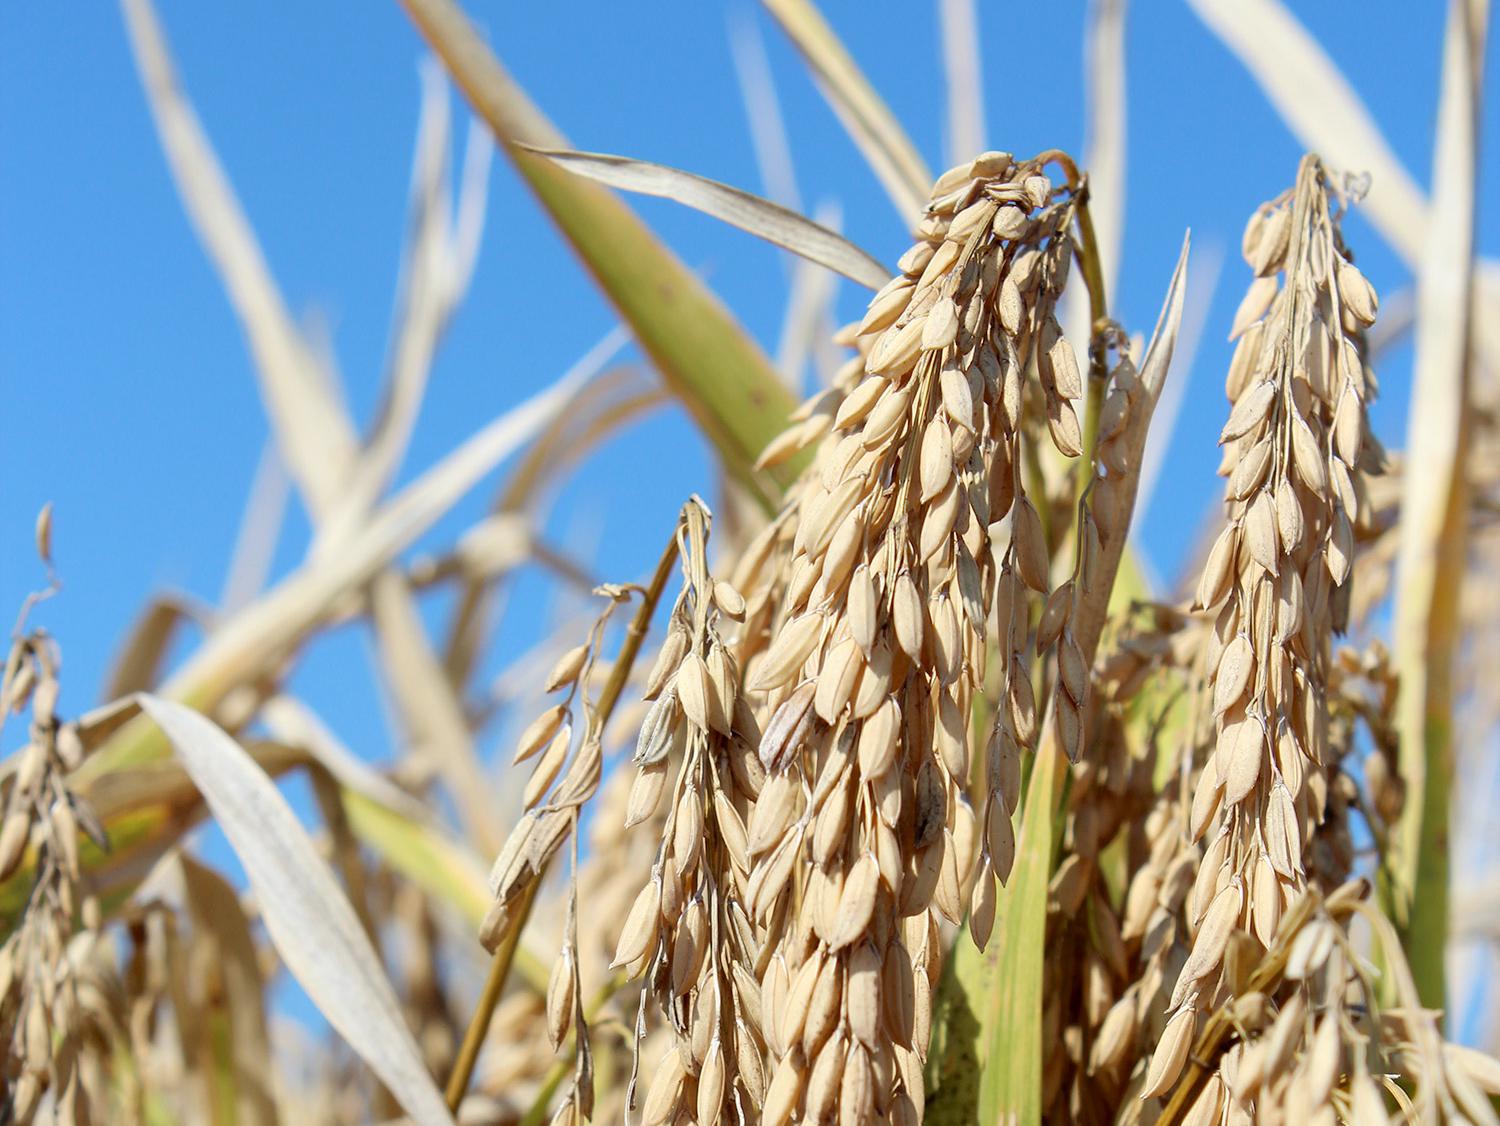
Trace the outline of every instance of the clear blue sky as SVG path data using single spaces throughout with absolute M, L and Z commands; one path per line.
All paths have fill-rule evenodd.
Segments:
M 0 615 L 39 582 L 30 551 L 32 519 L 43 500 L 56 504 L 56 555 L 66 588 L 37 618 L 60 637 L 65 655 L 65 707 L 80 710 L 98 694 L 115 645 L 146 596 L 165 587 L 216 600 L 267 427 L 238 325 L 182 213 L 158 146 L 115 5 L 4 5 L 0 19 Z M 198 4 L 172 0 L 160 8 L 184 80 L 294 312 L 326 325 L 357 417 L 368 421 L 377 397 L 399 259 L 423 47 L 397 4 Z M 1239 64 L 1177 0 L 1135 0 L 1129 22 L 1129 214 L 1117 316 L 1147 332 L 1187 225 L 1201 257 L 1222 251 L 1225 265 L 1194 370 L 1172 374 L 1191 383 L 1144 540 L 1160 568 L 1173 572 L 1214 496 L 1227 324 L 1247 279 L 1236 248 L 1249 210 L 1290 183 L 1301 151 Z M 503 60 L 578 147 L 649 157 L 760 190 L 728 42 L 733 17 L 759 18 L 747 1 L 595 2 L 566 5 L 469 3 Z M 553 379 L 613 325 L 613 318 L 507 167 L 497 164 L 490 187 L 489 222 L 471 293 L 444 346 L 402 478 L 408 479 L 483 423 Z M 601 574 L 633 578 L 653 559 L 683 497 L 713 488 L 703 447 L 676 414 L 656 417 L 601 452 L 560 500 L 553 530 L 593 547 Z M 1352 80 L 1418 183 L 1428 182 L 1444 4 L 1395 0 L 1337 4 L 1292 4 Z M 1082 147 L 1081 0 L 980 6 L 990 144 L 1019 152 Z M 761 19 L 806 206 L 838 200 L 848 234 L 888 263 L 905 247 L 902 226 L 777 30 Z M 825 10 L 936 170 L 942 167 L 943 94 L 934 4 L 828 1 Z M 776 250 L 654 200 L 637 206 L 770 348 L 779 330 L 786 273 Z M 297 684 L 359 752 L 378 759 L 387 749 L 364 637 L 350 631 L 319 644 Z M 1367 272 L 1384 295 L 1408 284 L 1405 270 L 1358 218 L 1347 232 Z M 1410 353 L 1399 351 L 1382 374 L 1381 436 L 1399 447 Z M 306 523 L 295 509 L 282 536 L 277 573 L 292 567 L 306 544 Z M 511 621 L 501 652 L 515 653 L 539 619 L 535 608 Z M 481 490 L 429 542 L 448 540 L 484 509 Z M 1500 144 L 1486 150 L 1481 201 L 1498 198 Z M 1480 247 L 1500 253 L 1500 219 L 1482 207 Z M 840 308 L 852 316 L 860 297 L 846 284 Z M 1487 140 L 1500 115 L 1491 81 Z

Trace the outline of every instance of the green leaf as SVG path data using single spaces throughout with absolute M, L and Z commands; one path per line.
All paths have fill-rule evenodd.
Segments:
M 998 960 L 987 975 L 986 989 L 976 997 L 982 1023 L 988 1034 L 979 1085 L 978 1121 L 1029 1124 L 1041 1122 L 1043 989 L 1046 957 L 1047 892 L 1064 821 L 1062 802 L 1068 771 L 1067 759 L 1057 739 L 1044 737 L 1023 802 L 1014 868 L 999 900 L 993 938 Z
M 946 962 L 933 1004 L 931 1041 L 926 1075 L 927 1097 L 924 1121 L 931 1126 L 968 1126 L 975 1121 L 983 1056 L 986 1042 L 985 1027 L 974 1007 L 985 996 L 986 982 L 999 971 L 999 943 L 993 939 L 983 953 L 975 947 L 966 921 L 956 936 L 952 953 Z
M 727 470 L 769 508 L 800 467 L 795 461 L 762 474 L 753 465 L 764 446 L 781 431 L 795 403 L 766 356 L 713 293 L 609 190 L 570 173 L 526 148 L 567 149 L 572 147 L 504 69 L 453 0 L 403 0 L 408 11 L 478 115 L 488 123 L 512 162 L 649 354 L 665 382 L 682 401 L 719 454 Z
M 1416 358 L 1403 487 L 1395 635 L 1400 684 L 1397 711 L 1401 773 L 1406 786 L 1406 801 L 1390 840 L 1385 888 L 1424 1005 L 1440 1010 L 1446 1004 L 1444 962 L 1448 931 L 1448 827 L 1453 771 L 1454 670 L 1462 637 L 1460 592 L 1466 567 L 1469 512 L 1466 472 L 1471 426 L 1470 383 L 1477 127 L 1484 20 L 1467 0 L 1454 0 L 1450 10 L 1433 178 L 1435 189 L 1433 216 L 1418 276 Z

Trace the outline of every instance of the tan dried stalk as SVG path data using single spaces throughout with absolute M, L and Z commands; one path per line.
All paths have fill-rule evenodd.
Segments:
M 604 779 L 594 805 L 586 852 L 578 867 L 576 896 L 582 907 L 577 913 L 571 952 L 578 976 L 571 986 L 583 998 L 597 1089 L 593 1119 L 604 1122 L 623 1121 L 625 1085 L 619 1078 L 629 1071 L 634 1039 L 626 1013 L 635 1003 L 619 974 L 609 970 L 621 927 L 639 888 L 649 877 L 655 854 L 647 829 L 624 830 L 632 779 L 622 769 Z M 556 1096 L 574 1073 L 572 1044 L 555 1047 L 548 1036 L 538 1035 L 559 1007 L 547 990 L 518 984 L 499 1001 L 490 1024 L 484 1054 L 478 1061 L 474 1089 L 464 1101 L 462 1114 L 483 1121 L 544 1124 L 555 1118 L 569 1122 L 577 1112 L 577 1101 Z M 568 937 L 569 910 L 560 896 L 544 888 L 527 930 L 523 951 L 559 951 Z M 666 1044 L 661 1027 L 653 1026 L 642 1052 L 653 1061 Z M 620 708 L 614 722 L 624 729 L 630 727 L 630 709 Z M 551 984 L 558 990 L 564 957 L 557 957 Z M 571 1010 L 567 1035 L 575 1031 L 576 1008 Z M 557 891 L 572 898 L 571 886 Z
M 578 937 L 575 946 L 580 996 L 590 999 L 585 1007 L 600 1082 L 594 1116 L 597 1122 L 624 1121 L 629 1075 L 638 1058 L 649 1066 L 662 1058 L 675 1039 L 672 1028 L 652 1011 L 641 1013 L 639 991 L 627 984 L 624 974 L 612 967 L 623 920 L 627 918 L 641 887 L 651 880 L 667 812 L 661 808 L 645 822 L 626 828 L 635 783 L 629 770 L 619 770 L 608 780 L 596 804 L 587 858 L 579 865 L 577 899 L 586 907 L 577 914 Z M 618 721 L 622 730 L 640 730 L 623 709 Z M 639 1035 L 639 1017 L 647 1017 L 645 1039 Z M 642 1070 L 647 1084 L 654 1076 L 653 1070 Z M 537 1104 L 532 1104 L 533 1117 L 540 1118 Z

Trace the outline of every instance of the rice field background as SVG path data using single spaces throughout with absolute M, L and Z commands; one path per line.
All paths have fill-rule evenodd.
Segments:
M 442 1121 L 465 1092 L 460 1121 L 1109 1121 L 1490 1120 L 1497 1083 L 1495 750 L 1491 429 L 1497 356 L 1496 83 L 1486 81 L 1487 5 L 1229 3 L 874 6 L 791 2 L 518 9 L 418 0 L 365 10 L 220 10 L 128 0 L 115 12 L 5 12 L 0 185 L 0 600 L 22 612 L 6 677 L 17 709 L 3 728 L 6 1114 L 23 1121 Z M 1269 283 L 1252 284 L 1255 255 L 1338 326 L 1333 366 L 1359 390 L 1357 423 L 1338 384 L 1305 413 L 1332 468 L 1287 477 L 1316 539 L 1258 547 L 1258 492 L 1214 475 L 1300 440 L 1288 405 L 1235 430 L 1228 411 L 1281 356 Z M 1222 824 L 1263 843 L 1284 779 L 1290 696 L 1256 720 L 1276 660 L 1249 623 L 1295 561 L 1309 588 L 1307 641 L 1278 640 L 1332 750 L 1296 806 L 1308 863 L 1197 889 L 1131 929 L 1131 888 L 1199 872 Z M 848 574 L 815 590 L 796 570 L 858 458 L 834 447 L 852 426 L 893 496 L 952 522 L 952 544 L 880 524 L 880 489 L 853 502 L 874 601 L 865 627 Z M 556 154 L 568 148 L 655 161 L 755 193 L 826 228 L 741 200 L 738 213 L 799 256 L 670 200 L 628 195 L 639 228 L 593 182 L 635 180 L 712 211 L 721 197 L 676 173 Z M 897 774 L 837 759 L 876 719 L 857 699 L 878 661 L 864 629 L 896 649 Z M 921 279 L 936 245 L 959 263 L 926 279 L 958 297 L 948 337 L 920 301 L 892 328 L 866 305 L 890 271 Z M 1010 457 L 1043 529 L 1038 580 L 1006 487 L 987 486 L 995 527 L 941 499 Z M 1274 734 L 1240 812 L 1193 796 L 1237 747 L 1248 716 Z M 1027 389 L 1015 431 L 972 342 L 1005 326 Z M 624 938 L 665 867 L 688 889 L 638 952 Z M 920 386 L 886 456 L 855 399 Z M 826 777 L 849 778 L 849 855 L 835 851 Z M 530 824 L 551 824 L 540 883 L 515 866 Z M 898 948 L 917 968 L 883 965 L 871 1019 L 858 960 Z M 929 632 L 912 641 L 896 572 L 910 565 Z M 1070 279 L 1015 261 L 1077 240 Z M 784 1015 L 832 988 L 829 1032 Z M 1137 495 L 1127 545 L 1107 506 L 1123 480 Z M 1278 237 L 1244 223 L 1293 186 Z M 1248 537 L 1210 582 L 1225 516 Z M 1076 393 L 1050 347 L 1054 315 L 1077 360 Z M 874 873 L 879 823 L 910 876 Z M 652 624 L 634 666 L 617 658 L 634 622 Z M 767 784 L 796 824 L 755 815 Z M 967 733 L 945 753 L 939 696 Z M 1035 698 L 1036 731 L 1015 717 L 1017 681 Z M 807 397 L 796 436 L 756 461 Z M 686 864 L 678 825 L 697 816 L 701 841 Z M 1015 267 L 1020 310 L 1001 310 L 1001 277 Z M 951 672 L 944 630 L 973 630 Z M 1270 308 L 1250 347 L 1226 341 Z M 907 801 L 874 812 L 884 777 Z M 570 700 L 561 743 L 545 708 Z M 1238 630 L 1254 658 L 1222 657 Z M 995 731 L 1016 750 L 999 775 Z

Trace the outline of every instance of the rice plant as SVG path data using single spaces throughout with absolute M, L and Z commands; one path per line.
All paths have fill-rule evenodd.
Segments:
M 1120 273 L 1124 0 L 1095 0 L 1088 23 L 1095 95 L 1089 153 L 973 151 L 935 178 L 811 0 L 764 0 L 839 115 L 911 234 L 893 271 L 826 225 L 735 187 L 641 159 L 572 150 L 449 0 L 403 0 L 413 23 L 636 338 L 649 368 L 610 366 L 607 346 L 396 489 L 436 348 L 472 272 L 488 149 L 475 137 L 462 186 L 449 189 L 447 93 L 430 73 L 392 361 L 377 422 L 361 435 L 282 298 L 182 86 L 150 0 L 122 0 L 144 87 L 179 191 L 244 329 L 278 446 L 314 527 L 313 547 L 288 577 L 225 610 L 180 665 L 163 671 L 179 607 L 156 602 L 127 639 L 106 706 L 60 715 L 60 644 L 35 622 L 60 597 L 47 508 L 35 528 L 39 592 L 19 610 L 0 695 L 16 747 L 0 773 L 0 1029 L 5 1047 L 2 1122 L 766 1123 L 1499 1122 L 1500 1060 L 1455 1041 L 1443 1011 L 1450 930 L 1449 815 L 1469 712 L 1494 693 L 1464 665 L 1494 629 L 1472 587 L 1490 564 L 1494 273 L 1474 255 L 1474 216 L 1485 5 L 1452 0 L 1430 202 L 1403 177 L 1334 67 L 1276 0 L 1189 0 L 1254 74 L 1308 148 L 1276 197 L 1247 210 L 1220 442 L 1223 494 L 1182 588 L 1153 588 L 1143 576 L 1132 521 L 1153 474 L 1195 261 L 1186 236 L 1153 325 L 1124 324 L 1109 302 Z M 835 364 L 800 405 L 759 345 L 614 191 L 654 194 L 703 211 L 873 291 L 859 320 L 826 333 Z M 535 496 L 610 433 L 670 398 L 697 422 L 724 470 L 669 511 L 632 514 L 660 532 L 655 571 L 600 581 L 539 533 Z M 590 591 L 590 608 L 512 666 L 526 708 L 503 799 L 476 748 L 497 706 L 473 685 L 491 602 L 526 561 Z M 354 619 L 372 629 L 405 756 L 381 770 L 352 753 L 289 686 L 289 671 L 318 634 Z M 1414 265 L 1416 353 L 1408 434 L 1377 434 L 1368 415 L 1382 377 L 1381 311 L 1349 219 L 1381 180 L 1367 224 Z M 953 142 L 980 149 L 973 9 L 944 0 Z M 490 514 L 441 552 L 413 558 L 410 546 L 502 461 L 508 465 Z M 282 967 L 300 983 L 334 1034 L 289 1051 L 269 985 Z M 194 855 L 188 834 L 205 817 L 218 824 L 246 873 L 241 887 Z M 319 824 L 306 828 L 275 782 L 293 771 L 310 778 Z M 449 636 L 433 639 L 416 601 L 435 588 L 455 594 Z M 833 306 L 801 292 L 793 309 L 821 333 Z

